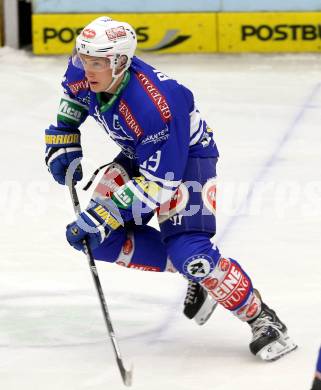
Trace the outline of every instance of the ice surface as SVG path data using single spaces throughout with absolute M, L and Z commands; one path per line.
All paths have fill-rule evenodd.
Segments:
M 251 55 L 241 56 L 181 55 L 145 57 L 162 71 L 178 79 L 194 91 L 200 110 L 214 129 L 221 156 L 218 172 L 218 242 L 223 253 L 239 260 L 267 301 L 288 325 L 290 335 L 300 344 L 297 351 L 272 364 L 260 362 L 248 352 L 250 332 L 248 327 L 220 308 L 206 325 L 199 327 L 182 316 L 182 304 L 186 283 L 178 274 L 160 274 L 129 270 L 111 264 L 99 263 L 98 268 L 123 356 L 127 365 L 134 363 L 134 389 L 223 390 L 266 390 L 309 389 L 321 334 L 320 254 L 321 188 L 321 63 L 319 55 Z M 44 163 L 43 129 L 54 120 L 60 96 L 60 82 L 67 60 L 63 57 L 35 57 L 28 53 L 2 48 L 0 52 L 1 110 L 1 159 L 0 202 L 1 225 L 0 314 L 0 389 L 93 390 L 123 388 L 105 328 L 86 260 L 82 255 L 69 247 L 64 238 L 65 225 L 74 219 L 67 189 L 54 183 L 46 170 Z M 86 179 L 97 166 L 109 160 L 119 151 L 91 119 L 83 126 L 84 168 Z M 89 194 L 80 194 L 83 206 L 89 200 Z

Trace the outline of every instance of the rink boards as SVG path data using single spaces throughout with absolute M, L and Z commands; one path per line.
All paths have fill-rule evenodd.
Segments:
M 138 49 L 145 52 L 172 53 L 191 53 L 202 52 L 207 53 L 216 52 L 227 53 L 256 52 L 321 52 L 321 12 L 232 12 L 214 13 L 210 12 L 196 13 L 171 13 L 109 14 L 113 19 L 126 21 L 134 26 L 138 40 Z M 101 14 L 33 14 L 32 21 L 33 50 L 35 54 L 66 54 L 70 53 L 74 45 L 75 38 L 86 24 Z

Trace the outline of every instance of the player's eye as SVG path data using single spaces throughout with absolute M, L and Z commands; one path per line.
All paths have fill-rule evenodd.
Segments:
M 94 61 L 96 62 L 92 62 L 91 65 L 93 69 L 100 70 L 104 68 L 105 66 L 106 68 L 106 64 L 98 61 Z

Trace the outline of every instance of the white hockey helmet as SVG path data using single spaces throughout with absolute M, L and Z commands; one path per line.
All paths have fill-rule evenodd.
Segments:
M 76 53 L 91 56 L 107 58 L 110 60 L 110 66 L 113 71 L 113 77 L 117 78 L 129 68 L 137 46 L 137 40 L 135 30 L 128 23 L 116 21 L 106 16 L 102 16 L 89 23 L 76 38 Z M 122 64 L 124 67 L 121 72 L 117 74 L 116 72 L 119 65 L 119 59 L 125 55 L 128 61 L 124 63 L 122 58 Z

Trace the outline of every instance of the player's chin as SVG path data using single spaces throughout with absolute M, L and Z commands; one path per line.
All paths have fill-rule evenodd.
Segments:
M 99 83 L 89 83 L 90 89 L 91 91 L 96 93 L 103 92 L 106 88 Z

